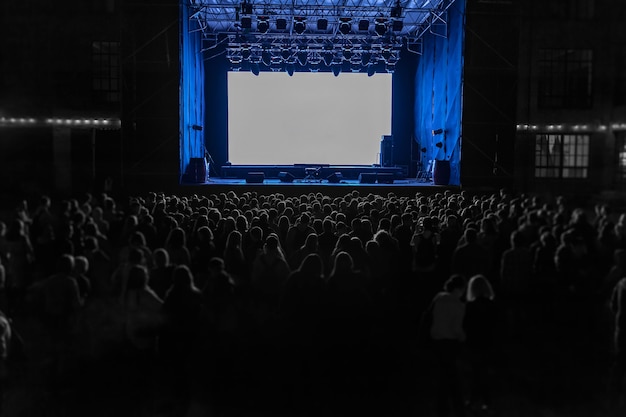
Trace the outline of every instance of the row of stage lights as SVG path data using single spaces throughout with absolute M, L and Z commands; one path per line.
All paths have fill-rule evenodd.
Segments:
M 389 32 L 398 33 L 402 31 L 404 26 L 403 22 L 400 18 L 401 10 L 395 14 L 392 11 L 392 18 L 378 17 L 374 19 L 373 23 L 368 19 L 363 18 L 357 20 L 350 17 L 339 17 L 337 21 L 339 34 L 348 35 L 351 33 L 367 33 L 381 37 L 385 35 Z M 272 21 L 269 16 L 256 16 L 256 31 L 260 34 L 264 34 L 271 30 L 282 32 L 286 32 L 291 30 L 296 34 L 301 35 L 307 32 L 307 17 L 303 16 L 295 16 L 291 22 L 291 28 L 287 18 L 281 17 L 277 18 Z M 252 31 L 253 16 L 242 16 L 238 26 L 245 32 Z M 314 29 L 318 32 L 322 32 L 328 30 L 329 22 L 328 18 L 318 18 Z M 372 28 L 374 33 L 370 33 Z
M 255 13 L 252 3 L 245 0 L 238 8 L 236 27 L 237 34 L 229 34 L 226 52 L 232 70 L 251 70 L 256 76 L 261 69 L 275 72 L 284 71 L 292 75 L 297 66 L 316 72 L 323 68 L 330 70 L 336 75 L 343 71 L 356 72 L 367 72 L 369 76 L 382 71 L 393 73 L 400 58 L 400 51 L 404 42 L 418 44 L 417 40 L 410 41 L 402 33 L 404 27 L 402 7 L 399 0 L 389 9 L 376 16 L 363 14 L 359 16 L 334 16 L 313 11 L 313 15 L 281 14 L 276 15 Z
M 519 124 L 515 126 L 518 131 L 555 132 L 567 131 L 584 132 L 602 132 L 606 131 L 610 128 L 614 131 L 620 130 L 618 131 L 626 130 L 626 123 L 613 123 L 609 125 L 603 124 L 547 124 L 543 125 L 531 124 Z
M 36 126 L 40 125 L 49 126 L 61 126 L 84 127 L 114 128 L 118 128 L 122 125 L 119 119 L 88 119 L 82 118 L 78 119 L 62 118 L 56 118 L 38 119 L 30 117 L 28 118 L 0 117 L 0 126 Z
M 343 71 L 358 72 L 367 72 L 370 76 L 383 69 L 392 74 L 400 57 L 401 44 L 370 44 L 366 45 L 346 43 L 340 44 L 331 43 L 310 45 L 295 44 L 289 43 L 257 44 L 230 42 L 227 48 L 227 57 L 231 65 L 232 70 L 248 69 L 258 76 L 261 67 L 275 72 L 284 71 L 293 76 L 296 66 L 306 67 L 312 72 L 316 72 L 325 67 L 331 70 L 336 75 Z

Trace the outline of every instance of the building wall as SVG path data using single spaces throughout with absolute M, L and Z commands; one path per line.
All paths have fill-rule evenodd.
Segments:
M 517 187 L 526 190 L 551 191 L 555 193 L 594 192 L 622 187 L 616 180 L 617 170 L 616 140 L 624 129 L 618 125 L 626 122 L 626 109 L 624 105 L 626 94 L 624 79 L 626 68 L 626 33 L 622 30 L 626 9 L 626 3 L 609 0 L 586 0 L 548 1 L 533 0 L 522 2 L 519 56 L 519 82 L 517 90 L 517 135 L 515 153 L 515 174 Z M 591 105 L 587 108 L 547 108 L 541 106 L 539 96 L 541 85 L 540 64 L 543 49 L 592 50 L 592 76 Z M 588 177 L 584 179 L 544 179 L 535 177 L 535 141 L 537 134 L 584 134 L 590 137 Z

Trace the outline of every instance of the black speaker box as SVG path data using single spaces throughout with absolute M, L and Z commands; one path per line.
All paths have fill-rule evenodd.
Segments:
M 294 181 L 295 177 L 291 173 L 287 172 L 279 172 L 278 175 L 278 179 L 283 183 L 291 183 Z
M 246 178 L 246 183 L 253 183 L 257 184 L 259 183 L 263 183 L 265 178 L 265 174 L 262 172 L 248 172 Z
M 328 182 L 328 183 L 332 183 L 335 184 L 339 183 L 343 180 L 343 176 L 341 172 L 335 172 L 331 174 L 326 178 Z
M 378 173 L 377 176 L 377 182 L 380 184 L 393 184 L 394 180 L 394 174 L 392 173 Z
M 358 178 L 359 182 L 359 183 L 366 184 L 374 184 L 376 181 L 376 173 L 360 173 Z

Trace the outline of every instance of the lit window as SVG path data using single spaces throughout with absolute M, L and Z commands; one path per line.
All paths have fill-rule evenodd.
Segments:
M 569 134 L 561 135 L 551 135 L 544 134 L 536 136 L 535 157 L 535 178 L 588 178 L 589 156 L 589 135 L 573 135 Z

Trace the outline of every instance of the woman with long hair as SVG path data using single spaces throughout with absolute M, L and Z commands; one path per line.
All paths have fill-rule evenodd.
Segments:
M 470 405 L 485 412 L 491 404 L 489 374 L 492 370 L 496 339 L 495 335 L 498 312 L 494 300 L 495 296 L 491 284 L 483 275 L 475 275 L 469 281 L 467 290 L 464 323 L 464 328 L 466 336 L 466 345 L 468 350 L 471 366 Z

